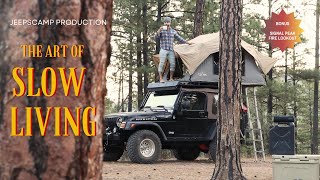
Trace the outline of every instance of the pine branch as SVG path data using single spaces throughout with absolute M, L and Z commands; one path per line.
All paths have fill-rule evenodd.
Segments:
M 175 12 L 186 13 L 194 14 L 196 12 L 192 11 L 162 11 L 162 14 L 167 13 Z
M 165 6 L 167 6 L 170 2 L 170 0 L 165 3 L 164 4 L 163 6 L 162 4 L 161 10 L 165 8 Z

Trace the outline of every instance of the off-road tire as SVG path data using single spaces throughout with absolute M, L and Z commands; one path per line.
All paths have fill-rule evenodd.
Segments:
M 191 161 L 195 160 L 199 155 L 200 153 L 200 149 L 197 147 L 185 147 L 181 148 L 178 148 L 174 150 L 173 151 L 173 155 L 174 155 L 176 159 L 180 160 Z
M 123 156 L 124 148 L 118 147 L 108 147 L 104 145 L 104 150 L 103 161 L 117 161 L 121 158 L 122 154 Z
M 214 140 L 211 141 L 209 145 L 209 155 L 211 160 L 215 162 L 216 162 L 216 155 L 217 141 L 215 137 Z
M 161 146 L 161 141 L 157 135 L 153 131 L 147 130 L 139 130 L 130 136 L 127 142 L 127 153 L 130 160 L 135 163 L 144 164 L 149 164 L 153 163 L 158 160 L 161 154 L 161 150 L 162 144 Z M 149 146 L 145 145 L 144 142 L 148 142 L 145 144 L 152 144 Z M 150 151 L 148 151 L 148 146 L 149 148 Z M 150 152 L 149 154 L 147 153 Z

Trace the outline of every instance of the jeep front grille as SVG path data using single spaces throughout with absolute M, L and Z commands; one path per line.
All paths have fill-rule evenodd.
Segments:
M 104 124 L 105 122 L 106 127 L 108 127 L 112 128 L 116 126 L 116 122 L 118 118 L 119 117 L 114 117 L 110 118 L 105 118 Z

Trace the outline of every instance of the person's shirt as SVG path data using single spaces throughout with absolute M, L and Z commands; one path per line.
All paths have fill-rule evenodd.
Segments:
M 187 43 L 174 29 L 170 27 L 168 30 L 160 30 L 162 31 L 158 34 L 157 32 L 155 36 L 156 41 L 158 39 L 160 39 L 160 48 L 162 49 L 169 50 L 173 51 L 173 43 L 174 39 L 178 40 L 181 43 Z

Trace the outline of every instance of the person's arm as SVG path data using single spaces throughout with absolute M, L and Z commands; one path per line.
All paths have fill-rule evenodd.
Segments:
M 155 40 L 158 40 L 160 36 L 160 35 L 157 31 L 154 37 Z
M 191 45 L 192 43 L 189 42 L 184 39 L 176 32 L 175 31 L 174 36 L 179 42 L 180 43 L 187 44 Z
M 162 27 L 160 27 L 156 33 L 155 38 L 154 36 L 155 40 L 158 40 L 159 39 L 161 35 Z

